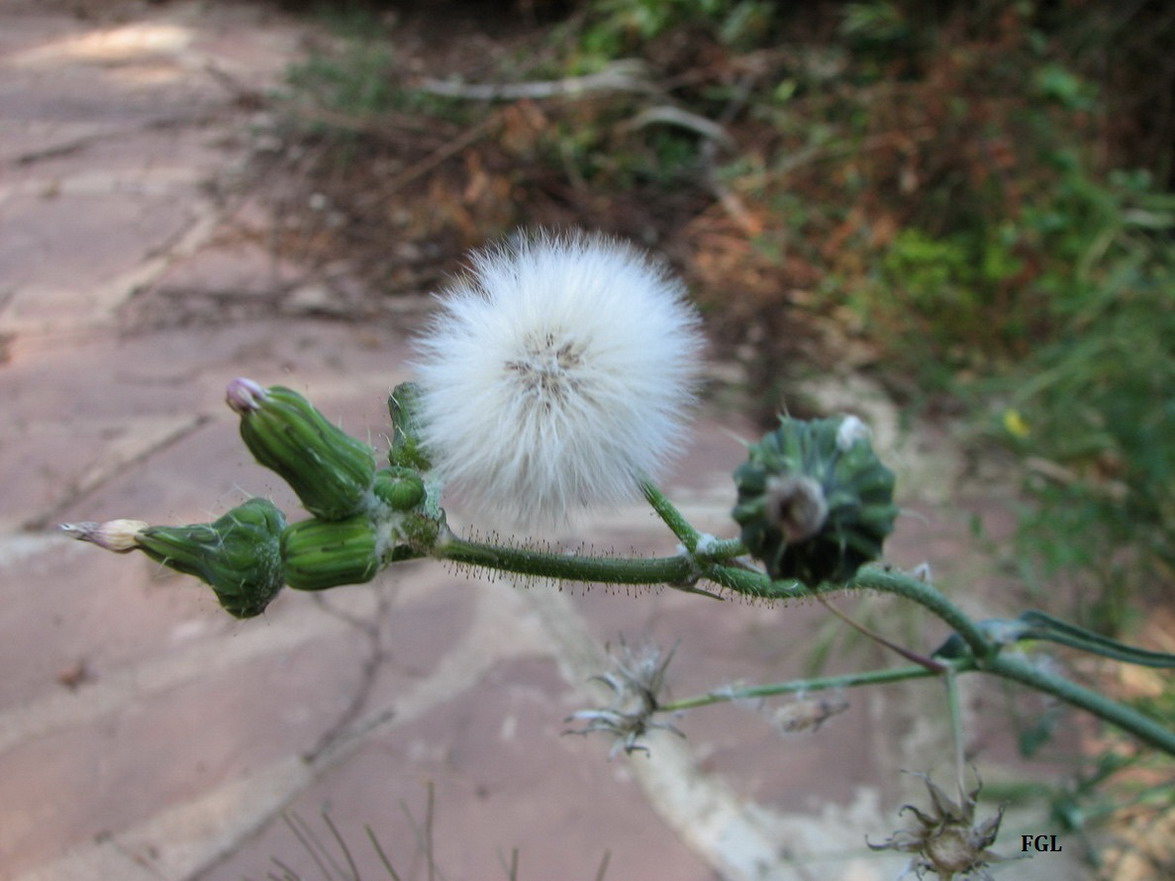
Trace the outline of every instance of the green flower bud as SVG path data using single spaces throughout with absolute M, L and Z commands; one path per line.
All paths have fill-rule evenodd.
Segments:
M 812 587 L 826 581 L 844 581 L 852 577 L 861 565 L 880 556 L 884 539 L 891 532 L 897 511 L 893 503 L 894 475 L 876 457 L 863 424 L 854 417 L 808 421 L 781 417 L 781 426 L 750 447 L 748 460 L 734 472 L 739 497 L 732 516 L 742 526 L 741 539 L 753 556 L 764 562 L 771 579 L 796 579 Z
M 418 473 L 408 468 L 394 467 L 377 471 L 373 489 L 375 496 L 396 511 L 407 511 L 415 507 L 424 499 L 425 489 L 423 481 Z
M 286 524 L 282 512 L 269 500 L 254 498 L 231 510 L 213 523 L 173 527 L 149 526 L 135 535 L 137 546 L 153 559 L 173 570 L 200 578 L 212 587 L 222 607 L 236 618 L 249 618 L 261 614 L 284 585 L 279 538 Z
M 343 520 L 329 521 L 315 518 L 290 525 L 282 534 L 281 544 L 286 582 L 293 588 L 301 590 L 321 590 L 347 584 L 365 583 L 373 578 L 382 566 L 376 529 L 366 514 Z
M 400 384 L 394 388 L 388 402 L 390 416 L 393 424 L 393 436 L 389 455 L 390 465 L 401 466 L 419 471 L 428 471 L 431 467 L 431 463 L 418 438 L 419 421 L 417 413 L 420 390 L 417 384 L 409 382 Z
M 364 509 L 375 475 L 374 450 L 367 444 L 351 437 L 329 421 L 302 396 L 287 388 L 276 386 L 266 389 L 247 379 L 237 379 L 229 384 L 226 396 L 229 406 L 241 416 L 241 437 L 259 463 L 280 475 L 291 487 L 310 513 L 327 520 L 342 520 Z

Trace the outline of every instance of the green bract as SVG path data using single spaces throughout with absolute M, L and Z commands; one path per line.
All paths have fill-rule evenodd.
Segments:
M 896 514 L 893 498 L 894 475 L 875 455 L 863 425 L 855 417 L 807 421 L 781 417 L 780 427 L 749 448 L 749 460 L 733 472 L 739 496 L 732 515 L 742 528 L 741 539 L 753 556 L 763 561 L 772 580 L 796 579 L 810 586 L 852 578 L 861 565 L 880 556 L 885 537 L 891 532 Z
M 419 418 L 418 413 L 420 390 L 416 383 L 406 382 L 395 387 L 388 401 L 389 412 L 393 425 L 393 432 L 389 455 L 390 463 L 394 466 L 400 466 L 427 472 L 431 467 L 431 463 L 419 440 Z
M 380 569 L 381 562 L 376 528 L 365 514 L 343 520 L 329 521 L 315 518 L 290 525 L 282 534 L 281 545 L 286 580 L 290 587 L 302 590 L 321 590 L 347 584 L 358 584 L 370 581 Z
M 237 618 L 247 618 L 259 615 L 284 585 L 279 540 L 286 523 L 282 512 L 266 499 L 254 498 L 231 510 L 213 523 L 171 527 L 148 527 L 136 535 L 137 546 L 154 560 L 181 573 L 193 575 L 211 585 L 223 608 Z
M 228 403 L 241 417 L 240 433 L 242 438 L 259 463 L 273 470 L 287 482 L 310 513 L 325 520 L 342 520 L 364 509 L 375 475 L 375 454 L 371 446 L 350 436 L 329 421 L 302 396 L 288 388 L 277 386 L 264 389 L 248 380 L 233 380 L 228 389 Z
M 380 470 L 376 475 L 373 491 L 376 497 L 395 511 L 407 511 L 415 507 L 425 498 L 425 488 L 422 479 L 416 472 L 408 468 L 394 467 Z

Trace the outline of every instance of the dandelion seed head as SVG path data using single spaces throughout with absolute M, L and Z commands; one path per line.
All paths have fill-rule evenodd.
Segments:
M 507 518 L 515 526 L 562 526 L 576 509 L 597 505 L 616 505 L 636 496 L 641 478 L 655 479 L 680 446 L 683 424 L 692 400 L 702 342 L 697 315 L 684 298 L 684 286 L 646 256 L 624 242 L 597 236 L 540 234 L 473 254 L 471 272 L 444 293 L 432 325 L 417 343 L 416 371 L 421 389 L 421 435 L 441 479 L 457 487 L 476 514 Z

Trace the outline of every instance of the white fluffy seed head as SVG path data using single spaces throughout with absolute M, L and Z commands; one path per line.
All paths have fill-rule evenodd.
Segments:
M 416 343 L 423 439 L 441 479 L 457 488 L 477 515 L 506 518 L 515 527 L 561 526 L 582 507 L 619 504 L 638 495 L 641 478 L 655 479 L 680 445 L 685 415 L 692 401 L 702 343 L 698 316 L 685 300 L 684 286 L 644 254 L 620 241 L 598 236 L 537 234 L 473 254 L 471 273 L 440 296 L 440 308 L 428 330 Z

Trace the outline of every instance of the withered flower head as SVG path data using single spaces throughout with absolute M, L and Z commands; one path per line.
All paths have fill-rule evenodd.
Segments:
M 991 881 L 990 865 L 1020 857 L 1005 857 L 988 850 L 997 838 L 1004 809 L 1002 804 L 996 815 L 978 824 L 974 821 L 977 798 L 982 786 L 978 778 L 975 789 L 962 795 L 958 803 L 951 800 L 926 774 L 914 774 L 924 780 L 930 797 L 930 810 L 926 812 L 908 803 L 898 813 L 910 812 L 915 818 L 915 828 L 898 831 L 885 842 L 877 845 L 867 842 L 872 850 L 894 850 L 915 855 L 906 872 L 913 871 L 920 880 L 927 871 L 944 881 L 967 878 Z
M 614 669 L 592 678 L 605 684 L 613 692 L 613 700 L 604 708 L 577 711 L 564 721 L 581 721 L 586 723 L 583 728 L 570 730 L 564 733 L 585 735 L 594 732 L 610 733 L 615 739 L 610 758 L 622 749 L 628 754 L 637 751 L 649 752 L 648 747 L 639 740 L 652 729 L 664 729 L 683 737 L 682 733 L 669 723 L 653 722 L 652 718 L 659 708 L 659 694 L 663 689 L 665 672 L 675 650 L 663 655 L 661 648 L 652 644 L 640 649 L 633 649 L 621 640 L 619 650 L 611 655 Z

